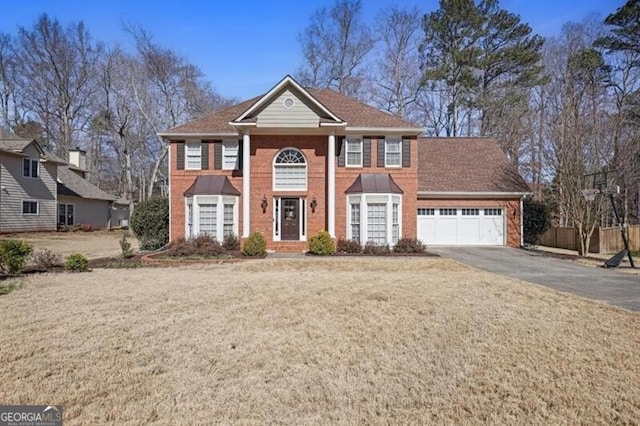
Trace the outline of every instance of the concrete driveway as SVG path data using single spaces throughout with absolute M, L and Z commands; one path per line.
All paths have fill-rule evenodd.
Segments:
M 502 247 L 430 247 L 429 251 L 467 264 L 480 269 L 538 284 L 557 290 L 571 293 L 588 298 L 600 301 L 635 311 L 640 311 L 640 276 L 615 270 L 581 265 L 567 260 L 558 259 L 525 250 Z

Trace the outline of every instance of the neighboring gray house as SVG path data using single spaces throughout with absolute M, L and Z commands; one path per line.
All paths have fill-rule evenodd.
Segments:
M 86 179 L 86 153 L 78 149 L 70 151 L 70 162 L 68 163 L 52 154 L 45 152 L 35 140 L 24 139 L 10 133 L 0 130 L 0 233 L 31 231 L 47 231 L 56 230 L 59 226 L 72 227 L 77 224 L 90 224 L 94 229 L 109 228 L 113 225 L 118 226 L 121 222 L 112 223 L 112 214 L 116 197 L 101 190 Z

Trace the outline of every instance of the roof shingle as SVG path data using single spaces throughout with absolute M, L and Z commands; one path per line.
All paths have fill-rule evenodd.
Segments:
M 494 140 L 486 138 L 418 138 L 419 159 L 418 168 L 418 192 L 529 192 L 529 187 Z
M 347 123 L 348 127 L 404 128 L 413 130 L 417 127 L 409 122 L 341 94 L 330 89 L 305 89 L 312 96 L 334 114 Z M 234 133 L 238 130 L 229 124 L 265 95 L 261 95 L 222 110 L 207 114 L 200 118 L 173 128 L 165 132 L 180 134 Z M 320 121 L 327 121 L 323 116 Z

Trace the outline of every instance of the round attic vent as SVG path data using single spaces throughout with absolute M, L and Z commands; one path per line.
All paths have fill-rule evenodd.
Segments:
M 294 107 L 295 105 L 295 100 L 293 99 L 294 98 L 288 97 L 283 100 L 283 105 L 285 109 L 290 109 Z

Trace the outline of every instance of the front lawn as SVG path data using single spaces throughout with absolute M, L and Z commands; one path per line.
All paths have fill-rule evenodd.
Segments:
M 66 424 L 114 424 L 313 423 L 371 424 L 442 423 L 552 424 L 569 423 L 634 423 L 640 418 L 640 317 L 634 313 L 473 269 L 449 260 L 432 258 L 307 258 L 258 260 L 232 264 L 123 270 L 97 269 L 88 274 L 44 274 L 24 278 L 22 288 L 0 298 L 0 401 L 5 404 L 64 404 Z

